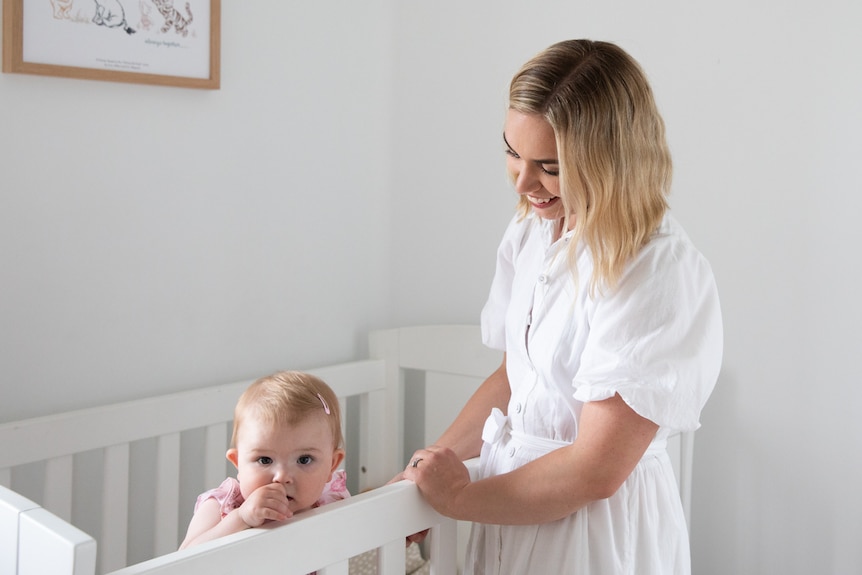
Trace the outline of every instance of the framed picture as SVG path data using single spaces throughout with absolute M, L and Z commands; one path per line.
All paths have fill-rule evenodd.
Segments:
M 220 85 L 220 0 L 3 0 L 3 38 L 2 71 L 7 72 L 209 89 L 218 89 Z

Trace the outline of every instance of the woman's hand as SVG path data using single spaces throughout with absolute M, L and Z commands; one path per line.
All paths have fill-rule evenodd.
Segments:
M 400 473 L 388 483 L 393 483 L 406 478 L 415 482 L 426 499 L 437 511 L 446 514 L 442 510 L 452 505 L 447 499 L 454 494 L 455 486 L 470 484 L 469 473 L 461 461 L 479 455 L 482 444 L 481 435 L 485 420 L 493 407 L 505 409 L 511 394 L 506 371 L 506 357 L 503 353 L 501 364 L 483 383 L 471 397 L 456 419 L 437 441 L 437 445 L 416 451 L 404 472 Z M 419 543 L 427 536 L 428 530 L 407 537 L 408 546 L 411 542 Z M 428 473 L 428 469 L 439 470 L 440 474 L 435 477 Z M 450 486 L 447 481 L 453 482 Z
M 437 511 L 445 516 L 457 518 L 456 513 L 459 508 L 458 501 L 464 490 L 470 483 L 469 471 L 454 451 L 447 447 L 432 446 L 416 451 L 402 474 L 404 478 L 414 482 L 428 503 Z
M 412 543 L 421 543 L 428 535 L 430 530 L 427 529 L 420 532 L 406 536 L 406 546 L 408 546 Z M 386 485 L 389 485 L 406 479 L 405 478 L 404 473 L 400 472 L 393 478 L 386 483 Z
M 271 483 L 262 486 L 255 490 L 243 504 L 237 510 L 243 522 L 250 527 L 258 527 L 267 521 L 283 521 L 293 516 L 289 508 L 285 487 L 280 483 Z

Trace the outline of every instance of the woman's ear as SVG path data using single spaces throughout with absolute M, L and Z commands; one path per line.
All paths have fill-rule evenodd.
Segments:
M 345 449 L 336 449 L 333 453 L 332 460 L 331 472 L 335 471 L 344 459 L 345 455 Z
M 236 448 L 229 448 L 226 453 L 226 458 L 238 469 L 238 452 Z

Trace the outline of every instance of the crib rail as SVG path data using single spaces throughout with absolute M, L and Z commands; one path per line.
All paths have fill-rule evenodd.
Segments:
M 424 500 L 414 484 L 402 481 L 300 515 L 286 523 L 264 529 L 251 529 L 188 549 L 169 553 L 110 573 L 107 575 L 140 575 L 241 574 L 259 572 L 275 572 L 286 575 L 316 572 L 321 575 L 347 575 L 350 558 L 375 549 L 378 575 L 403 575 L 405 562 L 405 535 L 431 528 L 429 539 L 430 571 L 433 575 L 456 573 L 456 522 L 437 514 Z M 91 537 L 10 490 L 0 487 L 0 573 L 24 575 L 93 575 L 96 567 L 96 543 Z
M 252 529 L 122 569 L 110 575 L 186 575 L 193 573 L 245 574 L 250 573 L 277 573 L 285 575 L 303 575 L 316 570 L 319 575 L 348 575 L 348 558 L 378 548 L 378 575 L 403 575 L 405 562 L 405 534 L 431 528 L 430 541 L 431 574 L 448 575 L 455 573 L 455 522 L 436 513 L 424 500 L 414 484 L 403 480 L 306 513 L 272 529 Z
M 152 498 L 153 547 L 147 558 L 174 551 L 178 545 L 181 525 L 179 509 L 191 507 L 192 502 L 181 505 L 180 478 L 182 464 L 181 433 L 192 430 L 203 430 L 203 474 L 191 492 L 200 492 L 223 481 L 226 471 L 225 452 L 235 402 L 252 380 L 229 384 L 0 425 L 0 486 L 12 487 L 14 474 L 30 463 L 44 462 L 43 488 L 31 498 L 61 520 L 75 524 L 73 505 L 79 498 L 76 489 L 76 456 L 98 450 L 101 455 L 101 517 L 98 521 L 99 570 L 107 573 L 128 565 L 130 477 L 130 456 L 133 443 L 140 440 L 154 440 L 156 444 L 154 483 L 155 494 Z M 309 370 L 329 383 L 339 398 L 360 397 L 363 412 L 372 415 L 358 424 L 361 446 L 357 468 L 366 472 L 359 485 L 380 483 L 394 475 L 391 467 L 383 468 L 384 457 L 381 450 L 385 433 L 383 414 L 387 400 L 383 361 L 368 360 Z

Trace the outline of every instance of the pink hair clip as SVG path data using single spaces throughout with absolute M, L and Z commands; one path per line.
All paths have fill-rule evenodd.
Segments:
M 327 415 L 330 415 L 331 413 L 330 409 L 328 405 L 320 393 L 317 393 L 317 396 L 320 400 L 323 405 L 324 410 Z

